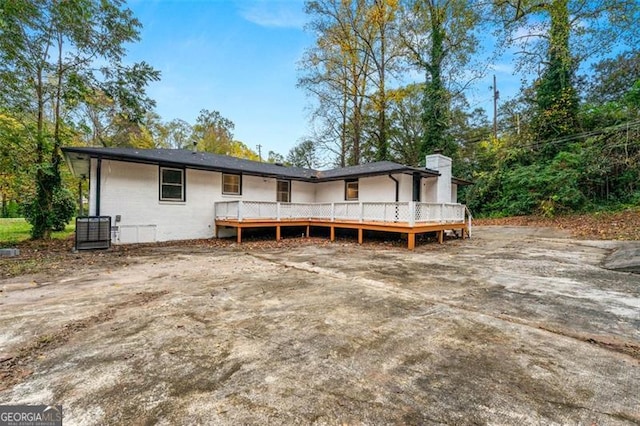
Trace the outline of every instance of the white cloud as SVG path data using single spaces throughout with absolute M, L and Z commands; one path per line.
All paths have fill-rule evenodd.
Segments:
M 241 16 L 246 20 L 260 26 L 272 28 L 293 28 L 302 29 L 306 21 L 306 16 L 304 12 L 304 6 L 302 1 L 293 0 L 285 1 L 254 1 L 241 2 L 239 7 Z

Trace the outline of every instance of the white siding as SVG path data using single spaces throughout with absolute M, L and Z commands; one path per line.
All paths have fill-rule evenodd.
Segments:
M 458 185 L 453 183 L 451 185 L 451 203 L 457 203 L 457 189 Z

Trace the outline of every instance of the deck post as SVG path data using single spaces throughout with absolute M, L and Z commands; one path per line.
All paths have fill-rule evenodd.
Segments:
M 241 244 L 242 227 L 237 227 L 237 243 L 240 244 Z
M 359 205 L 360 209 L 359 218 L 359 222 L 363 222 L 364 210 L 364 203 L 360 202 Z
M 276 220 L 280 221 L 281 217 L 281 204 L 282 203 L 278 202 L 276 204 Z
M 276 241 L 280 241 L 281 239 L 281 228 L 278 224 L 276 227 Z
M 362 228 L 358 228 L 358 244 L 360 244 L 360 246 L 363 242 L 363 230 Z
M 443 203 L 441 203 L 440 206 L 440 222 L 445 222 L 444 213 L 444 208 L 445 204 Z
M 439 232 L 438 230 L 438 238 L 439 244 L 443 244 L 444 238 L 444 230 L 440 230 Z
M 240 201 L 238 201 L 238 214 L 237 212 L 238 217 L 238 221 L 241 222 L 243 218 L 242 213 L 242 209 L 243 203 L 240 199 Z
M 335 220 L 335 203 L 332 202 L 331 205 L 331 221 L 334 222 Z
M 332 226 L 330 228 L 330 240 L 331 242 L 335 241 L 335 228 L 336 227 Z
M 415 226 L 416 212 L 416 205 L 415 201 L 410 201 L 409 204 L 409 224 L 410 228 Z
M 415 247 L 415 233 L 408 233 L 408 248 L 409 250 L 413 250 Z
M 310 225 L 307 225 L 306 228 L 306 238 L 309 238 L 310 234 Z

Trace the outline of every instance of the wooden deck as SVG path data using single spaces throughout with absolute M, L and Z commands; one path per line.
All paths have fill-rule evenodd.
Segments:
M 466 222 L 444 223 L 419 223 L 412 225 L 407 222 L 381 222 L 338 220 L 306 219 L 245 219 L 241 220 L 233 219 L 215 219 L 217 238 L 219 227 L 237 228 L 237 242 L 242 243 L 242 230 L 246 228 L 255 228 L 276 227 L 276 240 L 281 240 L 281 227 L 306 227 L 306 234 L 308 238 L 311 226 L 330 228 L 330 240 L 335 241 L 335 228 L 358 230 L 358 243 L 363 244 L 363 230 L 398 233 L 407 235 L 408 250 L 413 250 L 415 246 L 416 235 L 431 232 L 437 232 L 439 243 L 443 243 L 445 230 L 460 231 L 462 238 L 470 235 L 468 226 Z

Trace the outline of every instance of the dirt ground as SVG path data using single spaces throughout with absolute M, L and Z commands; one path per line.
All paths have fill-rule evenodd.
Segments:
M 555 229 L 487 226 L 475 228 L 472 240 L 451 240 L 442 245 L 422 244 L 412 253 L 401 247 L 298 240 L 261 248 L 227 245 L 156 246 L 138 250 L 115 249 L 101 254 L 101 262 L 94 262 L 96 254 L 80 253 L 66 258 L 66 267 L 56 267 L 45 273 L 0 279 L 0 404 L 63 404 L 65 425 L 122 424 L 313 424 L 317 425 L 402 424 L 564 424 L 609 425 L 640 424 L 640 275 L 603 269 L 607 257 L 618 248 L 637 249 L 639 242 L 575 240 Z

